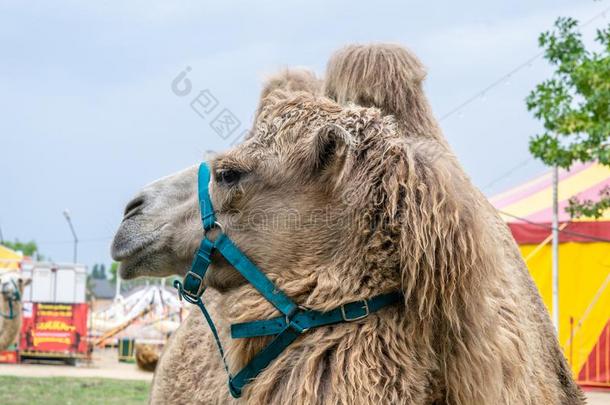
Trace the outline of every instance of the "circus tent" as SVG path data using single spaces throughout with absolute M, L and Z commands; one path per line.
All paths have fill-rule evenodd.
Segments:
M 0 245 L 0 272 L 7 271 L 11 271 L 18 270 L 20 262 L 23 260 L 23 255 L 19 252 L 17 252 L 2 245 Z
M 599 219 L 571 219 L 565 209 L 570 198 L 575 196 L 582 200 L 599 198 L 599 193 L 610 185 L 610 168 L 593 163 L 575 165 L 568 171 L 560 170 L 559 177 L 559 285 L 559 339 L 565 354 L 579 383 L 585 385 L 610 387 L 610 209 Z M 552 303 L 552 283 L 551 272 L 552 174 L 550 172 L 533 180 L 495 196 L 490 199 L 508 224 L 544 301 L 550 312 Z

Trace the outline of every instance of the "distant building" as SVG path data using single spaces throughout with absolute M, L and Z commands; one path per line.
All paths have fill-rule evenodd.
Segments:
M 93 310 L 101 309 L 105 307 L 112 303 L 115 296 L 115 289 L 116 291 L 115 283 L 110 280 L 106 279 L 101 279 L 89 278 L 89 292 L 91 296 L 93 303 Z
M 112 300 L 115 295 L 115 283 L 110 280 L 106 279 L 93 279 L 93 277 L 90 281 L 90 291 L 93 297 L 99 300 L 108 299 Z

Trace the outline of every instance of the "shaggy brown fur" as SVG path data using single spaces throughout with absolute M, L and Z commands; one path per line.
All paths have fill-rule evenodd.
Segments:
M 214 161 L 214 169 L 232 167 L 248 171 L 256 179 L 233 191 L 213 183 L 212 196 L 220 222 L 235 226 L 226 231 L 279 287 L 304 306 L 322 311 L 399 288 L 405 293 L 405 305 L 387 309 L 360 322 L 312 330 L 292 345 L 244 390 L 244 399 L 250 403 L 432 403 L 436 401 L 459 404 L 557 404 L 578 401 L 563 385 L 562 377 L 528 338 L 541 332 L 528 330 L 530 323 L 511 275 L 517 270 L 506 259 L 502 246 L 498 246 L 494 228 L 481 213 L 486 206 L 447 150 L 431 140 L 405 135 L 392 117 L 382 117 L 376 109 L 344 109 L 329 101 L 304 94 L 291 98 L 272 94 L 267 98 L 257 123 L 257 134 L 248 142 Z M 270 317 L 276 312 L 250 285 L 222 285 L 230 290 L 224 294 L 224 320 L 231 323 Z M 280 204 L 297 210 L 299 218 L 308 218 L 298 229 L 282 228 L 269 231 L 244 227 L 253 210 L 277 213 Z M 244 339 L 229 342 L 229 361 L 233 372 L 246 363 L 268 339 Z M 213 266 L 208 273 L 212 285 L 229 278 L 230 267 Z M 322 128 L 333 122 L 331 129 L 312 134 L 313 128 Z M 548 348 L 556 344 L 555 340 L 548 340 Z M 231 218 L 236 209 L 241 218 Z
M 150 404 L 230 404 L 235 402 L 229 394 L 226 373 L 212 335 L 207 324 L 198 308 L 193 308 L 187 318 L 176 332 L 170 338 L 159 361 L 153 381 L 150 396 Z M 227 335 L 228 325 L 222 318 L 218 309 L 219 294 L 213 290 L 208 290 L 203 298 L 207 308 L 219 329 L 223 342 L 227 342 L 231 338 Z
M 278 90 L 284 90 L 288 94 L 301 91 L 307 92 L 311 94 L 318 95 L 322 95 L 323 81 L 316 77 L 315 73 L 305 68 L 292 68 L 290 69 L 285 69 L 268 77 L 264 82 L 260 95 L 261 102 L 272 92 Z M 255 117 L 257 117 L 263 105 L 259 103 Z M 250 137 L 252 134 L 251 132 L 246 138 Z
M 350 201 L 359 201 L 358 194 L 367 192 L 374 196 L 372 211 L 386 216 L 375 219 L 374 223 L 398 215 L 408 217 L 414 226 L 405 229 L 388 227 L 389 235 L 366 232 L 373 254 L 361 258 L 369 269 L 402 267 L 400 282 L 408 296 L 406 311 L 391 309 L 371 317 L 360 325 L 352 324 L 311 331 L 295 344 L 294 350 L 279 359 L 244 393 L 251 403 L 280 400 L 293 402 L 474 403 L 582 403 L 582 395 L 572 380 L 539 297 L 508 231 L 481 194 L 473 188 L 450 152 L 424 139 L 394 139 L 426 135 L 435 139 L 443 138 L 432 116 L 426 129 L 405 121 L 411 116 L 384 107 L 384 114 L 394 113 L 399 122 L 378 116 L 373 110 L 357 110 L 360 118 L 346 126 L 361 145 L 367 145 L 367 158 L 376 157 L 368 169 L 385 179 L 381 189 L 375 189 L 375 177 L 361 177 L 365 185 L 348 193 Z M 206 383 L 191 395 L 203 395 L 201 403 L 224 403 L 226 393 L 224 375 L 209 371 L 223 369 L 211 340 L 201 338 L 206 332 L 196 311 L 172 340 L 162 361 L 173 365 L 163 377 L 157 372 L 152 398 L 158 398 L 159 379 L 168 379 L 167 386 L 183 379 L 188 387 L 204 374 Z M 387 284 L 392 277 L 371 277 L 359 267 L 337 269 L 325 267 L 299 281 L 301 267 L 292 262 L 288 274 L 276 274 L 278 284 L 296 298 L 310 297 L 306 304 L 318 309 L 324 309 L 391 286 Z M 330 102 L 300 97 L 298 102 L 290 104 L 290 94 L 275 92 L 262 106 L 258 128 L 286 140 L 294 129 L 296 116 L 312 127 L 320 108 L 338 119 L 344 113 Z M 243 321 L 243 312 L 254 318 L 273 316 L 273 308 L 248 286 L 242 286 L 225 295 L 225 316 L 230 322 Z M 262 341 L 232 341 L 230 356 L 235 369 L 261 347 Z M 282 259 L 271 252 L 269 261 L 260 256 L 261 267 L 273 275 L 275 266 L 270 261 Z M 387 251 L 389 241 L 401 240 L 395 257 Z M 351 279 L 350 283 L 338 282 L 332 271 L 340 271 L 340 280 Z M 429 113 L 425 99 L 417 104 L 426 106 L 420 114 Z M 344 386 L 342 392 L 329 392 L 331 387 Z M 349 365 L 352 371 L 345 376 L 340 371 Z M 274 248 L 291 257 L 279 243 Z M 252 238 L 237 243 L 247 248 Z M 164 394 L 169 400 L 179 390 Z M 358 277 L 366 277 L 367 283 L 358 283 Z M 260 308 L 260 314 L 254 314 L 249 308 Z M 396 176 L 386 172 L 389 164 Z M 437 187 L 438 194 L 425 193 Z M 339 170 L 339 181 L 347 181 Z M 262 152 L 258 150 L 252 153 L 262 158 Z M 333 260 L 345 257 L 337 252 Z M 362 370 L 353 365 L 368 365 Z M 344 270 L 355 277 L 345 277 Z
M 439 126 L 433 116 L 422 88 L 422 81 L 425 76 L 424 68 L 415 55 L 400 46 L 391 44 L 377 44 L 373 45 L 353 45 L 336 52 L 329 63 L 325 85 L 326 92 L 340 101 L 344 102 L 354 101 L 363 105 L 373 105 L 381 108 L 384 113 L 394 115 L 407 129 L 407 133 L 414 133 L 433 138 L 448 147 Z M 555 368 L 558 380 L 562 382 L 566 397 L 565 403 L 579 403 L 582 399 L 582 393 L 573 381 L 569 367 L 562 352 L 557 343 L 557 339 L 546 309 L 509 230 L 494 208 L 480 191 L 475 189 L 475 193 L 483 208 L 480 213 L 495 231 L 497 241 L 504 251 L 505 259 L 516 271 L 508 275 L 515 290 L 516 297 L 524 297 L 531 304 L 523 309 L 522 318 L 529 324 L 527 340 L 543 357 L 547 368 Z M 461 167 L 451 152 L 447 157 L 451 159 L 456 167 Z
M 351 45 L 339 51 L 332 57 L 328 67 L 325 88 L 326 93 L 343 103 L 352 101 L 362 105 L 378 106 L 385 114 L 394 115 L 407 130 L 407 134 L 415 134 L 434 139 L 449 148 L 438 124 L 431 113 L 430 107 L 422 88 L 425 71 L 422 64 L 415 55 L 398 45 L 390 44 L 375 44 L 373 45 Z M 516 270 L 508 275 L 516 297 L 520 297 L 531 304 L 522 308 L 522 320 L 528 324 L 526 340 L 543 358 L 546 368 L 554 369 L 565 393 L 565 403 L 581 403 L 583 394 L 573 381 L 569 367 L 560 348 L 546 308 L 542 301 L 509 229 L 483 194 L 478 189 L 472 189 L 482 208 L 480 213 L 494 230 L 497 242 L 504 252 L 504 260 Z M 445 157 L 452 160 L 452 164 L 463 171 L 452 152 Z
M 147 344 L 136 344 L 135 349 L 136 364 L 141 370 L 145 371 L 154 372 L 158 362 L 159 358 L 159 350 L 155 346 Z
M 307 69 L 301 68 L 293 68 L 289 69 L 286 69 L 267 78 L 265 81 L 261 94 L 261 101 L 272 92 L 276 90 L 283 90 L 289 92 L 304 91 L 313 94 L 321 94 L 323 82 L 316 77 L 315 73 Z

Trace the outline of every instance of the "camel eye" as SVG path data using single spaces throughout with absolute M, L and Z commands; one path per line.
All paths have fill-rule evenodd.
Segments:
M 243 174 L 243 173 L 237 170 L 233 169 L 221 169 L 216 172 L 215 178 L 217 183 L 222 184 L 229 186 L 234 185 L 238 183 Z

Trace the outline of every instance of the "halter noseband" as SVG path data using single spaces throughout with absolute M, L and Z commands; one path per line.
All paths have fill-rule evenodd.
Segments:
M 266 276 L 230 239 L 216 220 L 209 193 L 210 172 L 206 163 L 202 163 L 199 168 L 198 177 L 198 188 L 202 222 L 205 233 L 194 259 L 190 270 L 181 282 L 177 280 L 173 283 L 182 298 L 200 308 L 214 336 L 228 374 L 230 394 L 235 398 L 239 398 L 245 385 L 252 380 L 290 345 L 300 335 L 310 329 L 331 324 L 360 320 L 384 307 L 400 301 L 403 297 L 400 292 L 382 294 L 369 299 L 348 303 L 325 313 L 300 307 L 273 284 Z M 235 324 L 231 325 L 231 335 L 233 339 L 276 335 L 269 344 L 253 357 L 251 361 L 234 376 L 230 374 L 217 330 L 201 299 L 205 289 L 203 279 L 211 261 L 211 255 L 214 250 L 218 251 L 250 284 L 283 315 L 275 318 Z M 221 232 L 214 241 L 210 241 L 205 234 L 214 227 L 219 227 Z

